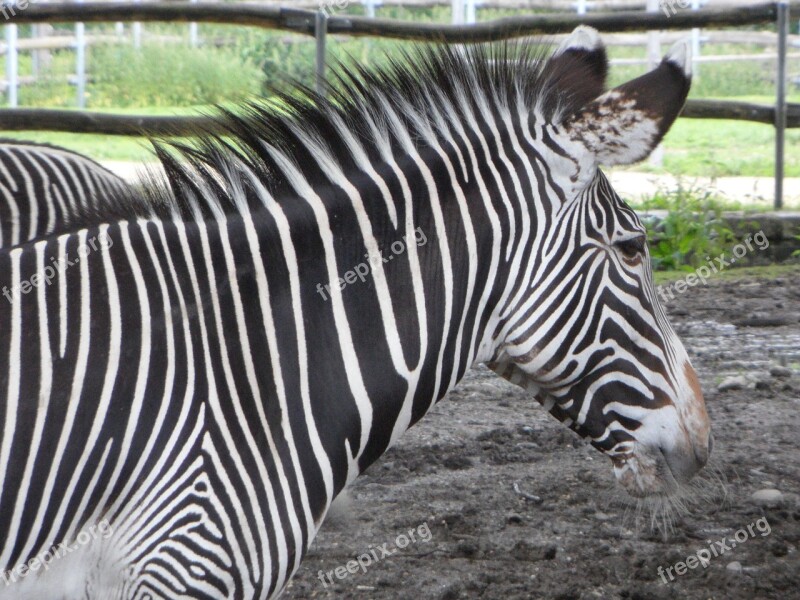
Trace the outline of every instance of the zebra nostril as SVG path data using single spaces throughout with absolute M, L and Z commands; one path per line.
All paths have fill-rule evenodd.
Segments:
M 713 444 L 713 437 L 709 434 L 708 442 L 705 447 L 698 445 L 695 448 L 695 456 L 701 468 L 706 465 L 710 456 L 712 450 Z

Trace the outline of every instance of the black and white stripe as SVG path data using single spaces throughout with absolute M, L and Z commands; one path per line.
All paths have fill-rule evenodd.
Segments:
M 488 362 L 533 387 L 559 418 L 564 413 L 612 454 L 623 482 L 657 494 L 690 477 L 692 465 L 667 462 L 674 479 L 650 481 L 654 445 L 668 461 L 708 428 L 701 399 L 687 393 L 685 352 L 657 307 L 641 241 L 641 226 L 598 172 L 596 156 L 635 161 L 662 136 L 679 111 L 689 85 L 684 61 L 671 55 L 652 73 L 603 95 L 606 57 L 593 30 L 581 29 L 547 61 L 527 49 L 514 61 L 507 46 L 423 50 L 381 70 L 339 69 L 339 88 L 328 101 L 306 90 L 279 97 L 277 106 L 251 106 L 219 118 L 225 137 L 204 136 L 195 146 L 158 146 L 169 187 L 122 193 L 114 201 L 135 206 L 129 218 L 91 221 L 83 228 L 0 251 L 0 492 L 0 569 L 9 570 L 61 542 L 77 545 L 67 556 L 0 589 L 0 598 L 265 598 L 278 594 L 295 571 L 335 496 L 453 387 L 473 363 Z M 339 281 L 367 256 L 372 267 L 368 279 Z M 97 523 L 108 523 L 112 533 L 77 544 Z M 602 444 L 606 430 L 629 447 L 626 452 Z
M 126 182 L 93 160 L 69 150 L 55 146 L 10 140 L 0 140 L 0 247 L 16 246 L 27 241 L 42 238 L 56 231 L 66 231 L 71 224 L 82 224 L 96 212 L 107 213 L 126 186 Z

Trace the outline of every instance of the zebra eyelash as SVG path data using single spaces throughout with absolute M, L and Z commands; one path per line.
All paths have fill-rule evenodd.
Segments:
M 640 258 L 644 254 L 646 247 L 646 235 L 640 235 L 633 238 L 618 241 L 614 243 L 615 247 L 622 252 L 625 257 L 631 259 Z

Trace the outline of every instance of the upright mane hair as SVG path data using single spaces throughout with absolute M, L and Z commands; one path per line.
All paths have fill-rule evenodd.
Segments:
M 563 54 L 556 70 L 547 60 L 549 49 L 546 45 L 502 43 L 457 47 L 445 45 L 423 45 L 387 59 L 381 67 L 369 68 L 359 65 L 335 64 L 326 97 L 298 82 L 281 91 L 273 89 L 270 100 L 248 102 L 235 110 L 219 108 L 210 117 L 213 126 L 197 130 L 191 141 L 151 140 L 167 180 L 151 171 L 144 185 L 122 203 L 112 202 L 108 211 L 101 210 L 91 219 L 98 223 L 135 218 L 197 218 L 198 214 L 234 213 L 255 201 L 243 172 L 247 170 L 278 200 L 297 195 L 292 191 L 286 165 L 292 165 L 311 185 L 330 186 L 321 165 L 335 165 L 346 173 L 358 171 L 367 156 L 394 154 L 404 137 L 421 147 L 456 121 L 465 122 L 471 112 L 510 115 L 516 128 L 539 118 L 556 124 L 601 93 L 607 61 L 603 50 L 588 56 Z M 119 204 L 129 207 L 120 212 Z

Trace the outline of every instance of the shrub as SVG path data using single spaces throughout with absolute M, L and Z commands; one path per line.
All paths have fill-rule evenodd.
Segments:
M 242 59 L 236 52 L 224 49 L 191 48 L 174 45 L 162 46 L 147 45 L 138 50 L 127 46 L 105 46 L 94 48 L 89 56 L 89 71 L 93 77 L 87 104 L 91 107 L 188 106 L 200 104 L 213 104 L 237 99 L 259 91 L 263 77 L 255 65 Z
M 641 208 L 647 211 L 655 209 L 663 209 L 667 211 L 665 218 L 661 219 L 645 216 L 644 221 L 647 227 L 652 266 L 654 270 L 682 270 L 691 271 L 708 261 L 710 257 L 716 256 L 728 249 L 734 240 L 733 232 L 721 218 L 725 205 L 706 191 L 693 186 L 686 186 L 679 180 L 677 187 L 671 190 L 660 190 L 653 196 L 643 202 Z

